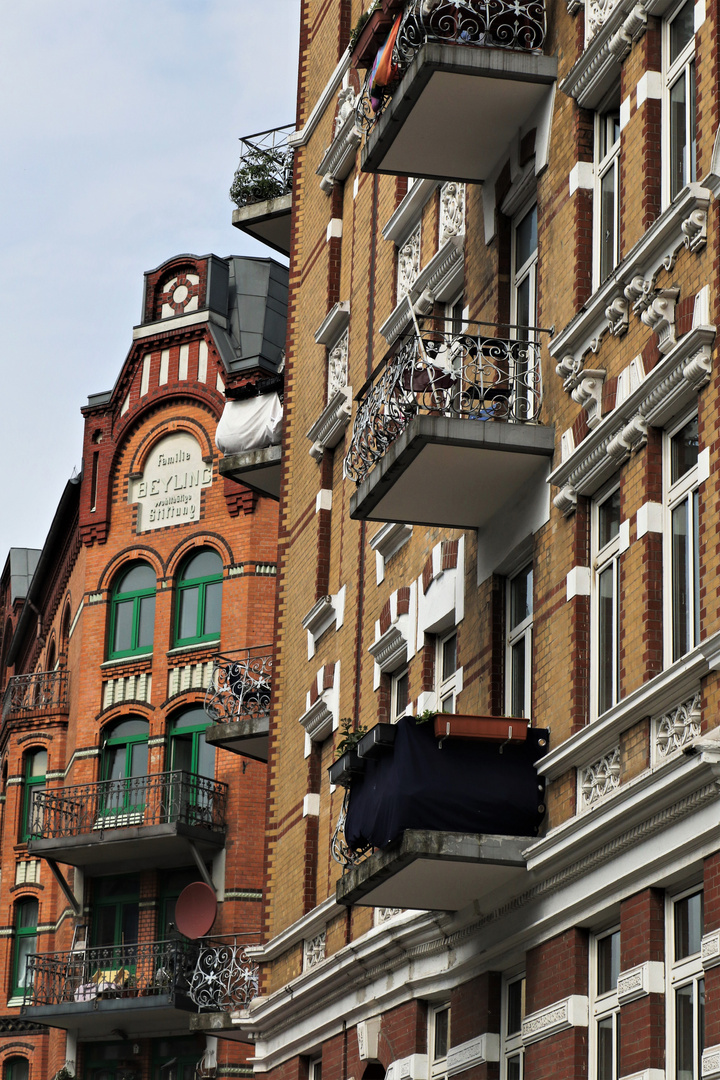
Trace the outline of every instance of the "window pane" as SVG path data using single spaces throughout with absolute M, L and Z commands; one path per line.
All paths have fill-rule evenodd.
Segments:
M 511 592 L 510 599 L 510 617 L 511 629 L 523 622 L 532 612 L 532 591 L 533 587 L 532 568 L 528 567 L 511 580 L 510 588 Z
M 676 1014 L 676 1058 L 677 1080 L 694 1080 L 695 1075 L 693 1065 L 693 1048 L 694 1038 L 693 1009 L 694 985 L 692 983 L 678 989 L 675 996 Z
M 47 769 L 47 750 L 40 750 L 31 754 L 28 759 L 28 768 L 27 777 L 38 777 L 45 776 Z
M 222 575 L 222 560 L 216 551 L 205 550 L 200 552 L 189 560 L 185 566 L 182 575 L 182 579 L 187 581 L 195 579 Z
M 674 62 L 694 35 L 694 12 L 692 0 L 687 1 L 672 21 L 670 27 L 670 63 Z
M 27 979 L 26 965 L 27 957 L 37 951 L 37 936 L 32 934 L 19 937 L 17 941 L 16 964 L 16 988 L 22 989 L 31 984 L 31 980 Z
M 686 74 L 684 70 L 681 75 L 670 88 L 670 174 L 671 198 L 675 198 L 685 184 L 688 173 L 687 166 L 688 136 L 686 128 Z
M 401 675 L 397 676 L 393 681 L 394 702 L 393 703 L 393 714 L 396 719 L 404 715 L 408 702 L 408 672 L 406 671 Z
M 693 525 L 693 591 L 694 633 L 693 645 L 700 641 L 700 603 L 699 556 L 699 494 L 696 489 L 692 495 Z
M 686 499 L 672 511 L 672 623 L 673 661 L 685 654 L 690 647 L 689 638 L 689 560 L 688 537 L 688 504 Z
M 693 62 L 688 66 L 689 98 L 689 128 L 690 132 L 689 147 L 689 174 L 687 179 L 690 183 L 696 181 L 696 86 L 696 82 L 695 63 Z
M 447 1056 L 449 1029 L 449 1008 L 438 1011 L 434 1015 L 434 1051 L 433 1060 L 436 1061 Z
M 38 902 L 33 899 L 29 900 L 23 901 L 17 907 L 16 925 L 19 930 L 33 928 L 37 926 L 38 918 Z
M 443 642 L 442 671 L 442 675 L 443 681 L 448 678 L 455 672 L 457 661 L 456 657 L 457 639 L 457 635 L 454 634 Z
M 511 649 L 511 662 L 512 666 L 511 679 L 511 715 L 515 717 L 523 717 L 525 713 L 525 687 L 526 683 L 525 660 L 525 638 L 523 636 Z
M 520 270 L 537 249 L 537 208 L 535 205 L 516 226 L 516 271 Z
M 206 584 L 205 589 L 205 602 L 203 634 L 208 635 L 213 633 L 220 634 L 221 622 L 222 592 L 222 582 Z
M 597 993 L 601 995 L 616 989 L 620 968 L 620 932 L 617 931 L 598 940 L 597 947 L 598 970 L 597 987 Z
M 703 896 L 702 891 L 681 899 L 674 904 L 675 961 L 700 952 L 701 942 L 703 931 Z
M 620 492 L 618 488 L 606 499 L 600 504 L 598 512 L 598 547 L 601 549 L 618 535 L 620 523 Z
M 117 652 L 126 651 L 132 649 L 133 616 L 134 610 L 134 601 L 130 600 L 116 603 L 115 608 L 115 621 L 113 647 L 113 651 Z
M 598 1021 L 597 1026 L 597 1080 L 614 1080 L 615 1075 L 613 1069 L 614 1060 L 613 1049 L 613 1016 L 608 1016 Z
M 154 632 L 155 600 L 155 595 L 140 598 L 139 603 L 140 608 L 139 615 L 138 637 L 137 648 L 151 648 L 153 644 Z
M 38 804 L 38 797 L 44 793 L 46 789 L 45 783 L 31 785 L 27 793 L 26 816 L 24 823 L 24 835 L 28 837 L 34 834 L 40 834 L 42 830 L 43 820 L 43 811 L 42 804 Z
M 183 640 L 196 637 L 198 633 L 197 625 L 198 621 L 199 586 L 188 588 L 183 588 L 180 592 L 179 600 L 180 606 L 178 638 Z
M 699 451 L 698 418 L 694 417 L 678 432 L 671 438 L 671 480 L 673 484 L 697 464 Z
M 519 1054 L 507 1059 L 507 1080 L 521 1080 L 521 1058 Z
M 534 324 L 535 320 L 530 318 L 531 295 L 530 282 L 530 276 L 528 275 L 517 285 L 516 292 L 516 306 L 515 321 L 518 327 L 528 327 Z
M 604 281 L 615 265 L 616 207 L 615 172 L 614 161 L 602 177 L 600 183 L 600 280 Z
M 4 1080 L 28 1080 L 29 1074 L 29 1064 L 27 1058 L 17 1057 L 12 1057 L 5 1062 L 4 1071 Z
M 507 988 L 507 1028 L 506 1035 L 509 1036 L 520 1032 L 521 1028 L 522 1020 L 525 1014 L 525 979 L 523 978 L 509 984 Z
M 610 564 L 599 576 L 598 583 L 598 712 L 602 713 L 614 703 L 615 650 L 614 645 L 615 628 L 614 623 L 615 606 L 614 587 L 614 565 Z
M 151 567 L 146 564 L 138 564 L 130 569 L 120 580 L 117 587 L 117 593 L 135 592 L 147 589 L 155 589 L 156 583 L 156 577 Z

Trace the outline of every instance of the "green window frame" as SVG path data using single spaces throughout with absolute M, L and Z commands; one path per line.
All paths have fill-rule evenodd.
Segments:
M 190 557 L 181 570 L 177 587 L 175 642 L 178 646 L 220 639 L 221 621 L 223 566 L 220 555 L 212 549 L 203 549 Z
M 38 901 L 33 897 L 26 897 L 17 901 L 15 906 L 13 963 L 12 972 L 12 988 L 11 997 L 16 998 L 24 997 L 26 989 L 30 985 L 26 981 L 26 958 L 37 951 L 37 932 L 39 909 Z
M 24 755 L 24 770 L 23 793 L 20 838 L 22 842 L 26 842 L 39 831 L 33 827 L 37 797 L 40 793 L 45 791 L 48 756 L 47 749 L 39 747 L 31 749 Z M 36 823 L 41 826 L 41 819 Z
M 29 1080 L 29 1062 L 27 1058 L 22 1056 L 14 1056 L 9 1058 L 4 1062 L 3 1071 L 3 1080 Z
M 175 782 L 171 800 L 173 814 L 196 823 L 203 823 L 212 811 L 212 796 L 208 786 L 195 782 L 195 778 L 213 780 L 215 773 L 215 747 L 205 742 L 205 731 L 210 721 L 203 708 L 197 707 L 179 714 L 172 722 L 170 728 L 170 766 L 172 771 L 182 771 L 185 775 L 180 782 Z
M 115 817 L 128 815 L 141 816 L 146 805 L 146 779 L 148 775 L 148 752 L 149 722 L 142 717 L 127 717 L 109 727 L 104 736 L 102 749 L 101 770 L 103 785 L 99 808 L 101 815 Z
M 144 562 L 135 562 L 118 579 L 113 587 L 111 605 L 108 655 L 110 659 L 151 653 L 153 648 L 156 587 L 156 576 L 150 565 Z

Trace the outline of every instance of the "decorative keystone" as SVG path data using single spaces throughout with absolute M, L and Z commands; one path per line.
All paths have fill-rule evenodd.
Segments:
M 592 429 L 599 423 L 602 417 L 602 395 L 603 383 L 607 372 L 603 369 L 585 369 L 583 373 L 571 395 L 573 400 L 579 404 L 586 410 L 588 426 Z
M 675 325 L 675 307 L 680 291 L 679 287 L 658 290 L 646 309 L 641 314 L 642 322 L 652 329 L 658 337 L 658 349 L 664 355 L 671 351 L 676 344 Z
M 608 306 L 604 312 L 608 320 L 608 327 L 611 334 L 615 337 L 619 337 L 627 332 L 629 323 L 628 302 L 627 298 L 621 296 L 615 298 Z

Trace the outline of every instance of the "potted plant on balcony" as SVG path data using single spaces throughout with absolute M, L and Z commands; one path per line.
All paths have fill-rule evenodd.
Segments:
M 381 0 L 375 0 L 368 9 L 362 13 L 350 36 L 349 48 L 351 53 L 351 61 L 354 67 L 369 68 L 373 62 L 394 21 L 395 17 L 393 12 L 385 10 Z
M 328 769 L 330 783 L 335 785 L 349 787 L 353 775 L 361 774 L 364 769 L 364 763 L 356 750 L 359 743 L 367 733 L 367 729 L 361 726 L 353 730 L 352 725 L 353 721 L 350 717 L 341 719 L 340 724 L 341 738 L 336 749 L 337 759 Z
M 266 150 L 253 147 L 244 154 L 235 173 L 229 193 L 230 198 L 239 207 L 280 197 L 288 193 L 289 187 L 288 175 L 289 169 L 287 151 L 274 149 Z
M 394 745 L 397 728 L 395 724 L 387 723 L 378 723 L 369 730 L 359 741 L 357 745 L 357 751 L 360 759 L 377 758 L 388 752 Z

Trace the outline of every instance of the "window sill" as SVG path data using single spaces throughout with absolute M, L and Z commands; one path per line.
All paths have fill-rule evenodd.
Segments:
M 25 1000 L 23 996 L 9 998 L 7 1002 L 7 1007 L 12 1008 L 18 1008 L 24 1005 Z
M 179 646 L 167 651 L 166 656 L 170 659 L 186 653 L 193 653 L 205 650 L 218 651 L 220 644 L 220 638 Z
M 115 658 L 105 661 L 100 665 L 101 670 L 105 670 L 120 667 L 124 665 L 129 665 L 146 662 L 153 657 L 153 650 L 146 653 L 131 655 L 131 656 Z

